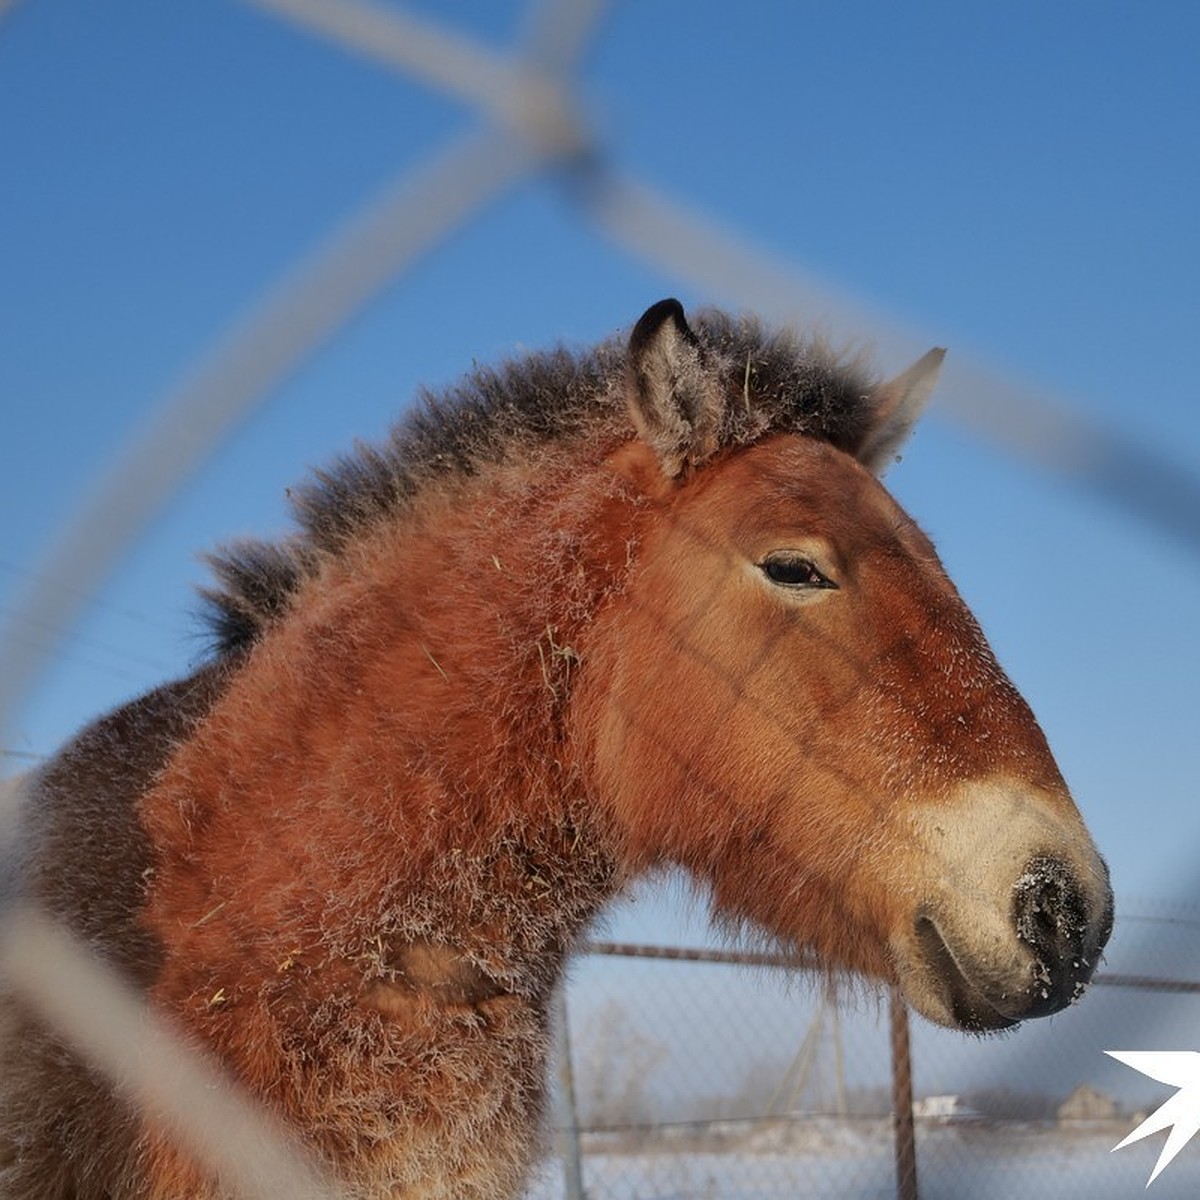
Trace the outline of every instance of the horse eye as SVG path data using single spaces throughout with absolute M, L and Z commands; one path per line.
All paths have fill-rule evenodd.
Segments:
M 802 557 L 791 555 L 770 557 L 760 564 L 762 570 L 772 582 L 782 586 L 797 588 L 815 588 L 836 589 L 838 585 L 821 573 L 811 561 Z

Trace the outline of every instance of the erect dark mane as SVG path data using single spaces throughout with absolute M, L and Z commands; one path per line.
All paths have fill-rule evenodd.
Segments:
M 597 457 L 634 434 L 625 399 L 626 346 L 615 337 L 577 354 L 561 347 L 489 367 L 479 367 L 460 382 L 436 393 L 422 388 L 413 409 L 400 419 L 382 446 L 358 445 L 291 493 L 298 531 L 279 542 L 239 541 L 208 557 L 218 585 L 203 591 L 207 621 L 218 655 L 243 649 L 286 612 L 297 589 L 355 537 L 403 514 L 423 490 L 437 480 L 475 475 L 488 466 L 518 459 L 533 446 L 588 443 Z M 745 445 L 774 432 L 801 432 L 852 450 L 861 439 L 866 419 L 866 399 L 872 383 L 859 363 L 842 360 L 819 341 L 786 331 L 765 331 L 756 320 L 709 310 L 699 313 L 692 324 L 708 366 L 719 374 L 728 399 L 718 439 L 722 449 Z

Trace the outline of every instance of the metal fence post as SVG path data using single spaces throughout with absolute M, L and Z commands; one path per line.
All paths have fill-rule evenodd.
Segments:
M 569 1033 L 565 983 L 556 990 L 553 1004 L 560 1108 L 558 1142 L 564 1175 L 565 1200 L 585 1200 L 582 1177 L 582 1161 Z
M 899 989 L 893 986 L 890 990 L 889 999 L 892 1069 L 892 1103 L 897 1191 L 897 1200 L 918 1200 L 916 1149 L 912 1099 L 912 1081 L 909 1030 L 907 1006 Z

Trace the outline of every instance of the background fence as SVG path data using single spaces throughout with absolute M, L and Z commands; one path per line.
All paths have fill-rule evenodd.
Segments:
M 1199 914 L 1193 910 L 1134 904 L 1115 930 L 1106 965 L 1080 1009 L 1008 1036 L 965 1044 L 961 1036 L 916 1022 L 911 1029 L 911 1061 L 897 1064 L 887 995 L 858 983 L 832 984 L 822 976 L 796 976 L 794 965 L 762 955 L 599 943 L 574 973 L 567 1006 L 573 1103 L 560 1092 L 559 1145 L 565 1156 L 547 1167 L 535 1196 L 572 1198 L 569 1130 L 577 1131 L 582 1193 L 593 1199 L 635 1197 L 906 1197 L 1132 1197 L 1142 1190 L 1160 1150 L 1159 1139 L 1143 1141 L 1112 1156 L 1112 1148 L 1171 1092 L 1100 1055 L 1132 1030 L 1163 1019 L 1183 1046 L 1200 1021 Z M 896 1066 L 913 1078 L 916 1176 L 902 1185 L 904 1126 L 898 1136 L 893 1087 Z M 1183 1155 L 1154 1183 L 1155 1195 L 1193 1197 L 1200 1186 L 1200 1160 Z
M 533 5 L 523 40 L 511 52 L 395 6 L 330 0 L 260 0 L 248 6 L 316 36 L 321 47 L 419 82 L 474 114 L 475 122 L 377 190 L 375 201 L 299 257 L 148 411 L 146 422 L 108 461 L 103 477 L 47 551 L 23 555 L 3 631 L 0 718 L 9 718 L 54 656 L 89 653 L 63 639 L 111 569 L 198 468 L 254 410 L 336 339 L 387 287 L 521 182 L 535 181 L 564 200 L 571 219 L 638 261 L 640 292 L 680 281 L 701 297 L 787 319 L 813 312 L 835 330 L 871 336 L 885 362 L 911 357 L 942 336 L 920 337 L 781 264 L 636 174 L 604 135 L 580 86 L 581 65 L 605 6 L 587 1 Z M 769 1195 L 802 1188 L 818 1195 L 892 1194 L 886 1012 L 879 998 L 858 991 L 854 1005 L 819 1007 L 820 985 L 784 984 L 775 969 L 640 959 L 617 970 L 599 955 L 576 968 L 568 1005 L 586 1186 L 592 1195 Z M 1197 957 L 1185 915 L 1171 911 L 1121 917 L 1108 969 L 1139 981 L 1093 990 L 1086 1007 L 997 1043 L 953 1043 L 919 1026 L 913 1033 L 917 1098 L 954 1095 L 988 1113 L 918 1119 L 922 1195 L 1011 1195 L 1014 1191 L 1130 1195 L 1140 1190 L 1156 1147 L 1141 1146 L 1109 1159 L 1099 1151 L 1115 1140 L 1108 1126 L 1093 1133 L 1046 1111 L 1075 1080 L 1117 1098 L 1119 1068 L 1097 1063 L 1097 1047 L 1128 1048 L 1135 1031 L 1152 1048 L 1190 1045 L 1196 1023 L 1191 994 L 1161 989 L 1193 982 Z M 958 352 L 950 361 L 941 410 L 1016 455 L 1050 469 L 1081 493 L 1100 493 L 1132 520 L 1104 540 L 1123 576 L 1152 577 L 1135 556 L 1143 529 L 1167 538 L 1180 558 L 1200 546 L 1200 487 L 1174 456 L 1123 437 Z M 4 969 L 105 1070 L 125 1069 L 130 1036 L 144 1041 L 147 1016 L 72 946 L 25 914 L 6 922 Z M 132 1084 L 148 1102 L 174 1110 L 182 1131 L 232 1172 L 244 1196 L 321 1195 L 322 1181 L 286 1152 L 263 1154 L 278 1134 L 203 1072 L 181 1087 L 177 1055 L 165 1037 L 162 1052 L 139 1058 L 145 1073 Z M 47 4 L 0 5 L 0 39 L 17 39 Z M 1195 1182 L 1182 1157 L 1155 1186 L 1155 1195 L 1194 1194 Z M 1062 1084 L 1038 1083 L 1035 1103 L 1012 1097 L 1014 1084 L 1049 1063 Z M 6 732 L 0 743 L 13 764 L 34 763 L 45 749 Z M 465 302 L 433 319 L 419 307 L 406 317 L 423 331 L 450 326 Z M 479 348 L 465 327 L 454 332 L 458 360 Z M 1190 695 L 1161 709 L 1164 724 L 1189 707 Z M 529 285 L 508 260 L 511 294 Z M 45 424 L 65 440 L 58 413 L 48 406 Z M 9 442 L 5 480 L 21 466 Z M 1185 655 L 1186 647 L 1168 645 L 1159 657 Z M 1107 587 L 1112 558 L 1096 572 Z M 555 1195 L 553 1168 L 540 1186 Z M 1049 569 L 1022 562 L 1022 574 Z

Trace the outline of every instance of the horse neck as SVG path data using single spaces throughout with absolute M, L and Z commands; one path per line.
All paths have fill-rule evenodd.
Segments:
M 609 476 L 561 470 L 538 482 L 512 473 L 460 500 L 432 505 L 411 525 L 366 537 L 302 591 L 291 614 L 265 636 L 194 740 L 177 755 L 144 810 L 159 857 L 156 924 L 198 922 L 213 908 L 254 921 L 264 957 L 289 962 L 319 928 L 324 956 L 343 962 L 359 962 L 394 945 L 452 944 L 512 990 L 545 995 L 573 938 L 619 886 L 612 840 L 563 729 L 586 623 L 617 584 L 613 565 L 626 559 L 622 490 Z

